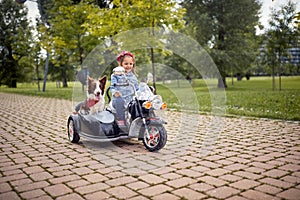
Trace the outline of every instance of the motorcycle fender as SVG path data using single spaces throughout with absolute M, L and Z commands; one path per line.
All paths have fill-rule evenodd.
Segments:
M 75 127 L 76 130 L 79 131 L 80 131 L 80 125 L 78 115 L 75 115 L 73 114 L 69 116 L 69 119 L 73 119 Z
M 139 137 L 139 135 L 140 131 L 143 126 L 143 122 L 141 118 L 139 117 L 135 119 L 134 119 L 131 124 L 130 126 L 129 133 L 129 137 L 137 137 L 135 138 Z
M 143 123 L 142 119 L 139 117 L 134 120 L 133 121 L 131 124 L 129 131 L 129 136 L 132 137 L 136 137 L 140 138 L 141 136 L 140 137 L 141 128 L 144 126 Z M 146 119 L 146 121 L 147 125 L 152 124 L 157 124 L 159 125 L 166 124 L 166 122 L 160 118 L 148 118 L 150 119 Z
M 160 118 L 151 118 L 147 119 L 147 125 L 152 124 L 161 124 L 159 125 L 163 124 L 167 124 L 167 122 Z

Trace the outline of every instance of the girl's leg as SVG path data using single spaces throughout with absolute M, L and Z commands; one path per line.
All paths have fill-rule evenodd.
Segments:
M 117 97 L 119 98 L 115 98 L 113 101 L 113 106 L 116 110 L 116 116 L 118 121 L 124 121 L 125 119 L 125 102 L 123 98 L 121 97 Z

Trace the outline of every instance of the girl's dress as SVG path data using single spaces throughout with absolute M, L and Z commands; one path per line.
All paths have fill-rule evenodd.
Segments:
M 132 71 L 127 74 L 123 74 L 119 75 L 113 74 L 111 76 L 111 86 L 110 86 L 113 98 L 112 99 L 112 106 L 115 107 L 117 120 L 121 123 L 122 126 L 125 121 L 125 107 L 132 99 L 135 91 L 133 89 L 131 85 L 125 86 L 118 86 L 114 84 L 119 83 L 125 83 L 128 81 L 134 85 L 137 92 L 138 88 L 138 81 L 136 77 L 133 73 Z M 114 93 L 117 92 L 117 91 L 121 93 L 121 96 L 117 97 L 114 96 Z

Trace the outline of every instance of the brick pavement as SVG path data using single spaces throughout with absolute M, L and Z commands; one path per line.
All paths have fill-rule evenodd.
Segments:
M 68 115 L 72 110 L 70 101 L 0 93 L 0 199 L 56 199 L 60 200 L 71 199 L 165 199 L 229 199 L 233 200 L 252 199 L 300 199 L 300 123 L 273 120 L 240 118 L 219 118 L 202 115 L 180 113 L 169 111 L 167 115 L 169 123 L 166 127 L 168 134 L 168 142 L 165 148 L 157 153 L 147 152 L 141 142 L 133 139 L 108 143 L 99 143 L 81 139 L 81 144 L 71 144 L 67 139 L 66 123 Z

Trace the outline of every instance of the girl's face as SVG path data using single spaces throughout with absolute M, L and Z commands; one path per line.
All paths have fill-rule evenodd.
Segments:
M 133 58 L 129 56 L 125 56 L 122 63 L 121 64 L 122 68 L 123 66 L 125 70 L 125 73 L 129 73 L 132 69 L 134 65 L 134 63 Z

